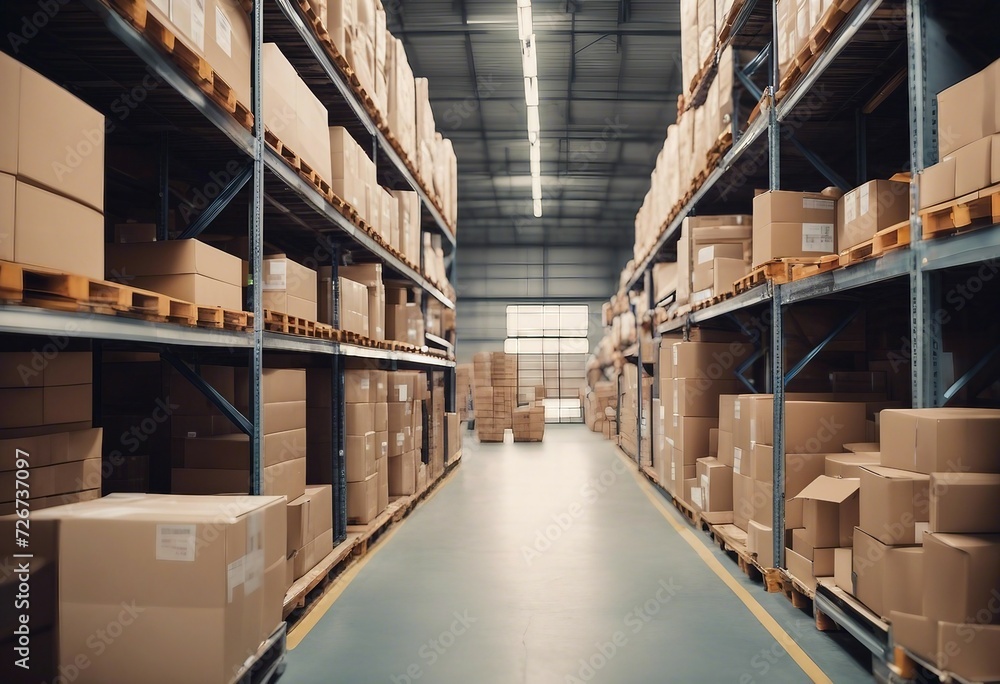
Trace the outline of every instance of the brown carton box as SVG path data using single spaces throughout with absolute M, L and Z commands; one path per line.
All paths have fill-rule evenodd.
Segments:
M 709 452 L 708 435 L 709 430 L 717 425 L 717 419 L 713 418 L 693 417 L 685 417 L 674 414 L 672 421 L 672 431 L 668 431 L 667 443 L 676 449 L 685 453 L 689 459 L 685 464 L 694 465 L 698 458 L 706 457 Z
M 377 505 L 379 513 L 385 510 L 388 505 L 389 491 L 389 485 L 388 458 L 379 458 L 376 465 L 378 487 L 377 498 Z
M 956 197 L 961 197 L 989 186 L 991 182 L 992 136 L 988 136 L 967 145 L 952 153 L 955 160 L 955 191 Z
M 273 497 L 187 497 L 143 495 L 114 495 L 98 500 L 34 512 L 32 522 L 41 528 L 45 521 L 57 526 L 59 569 L 59 654 L 93 653 L 86 643 L 98 631 L 128 619 L 120 637 L 97 657 L 88 658 L 87 680 L 119 684 L 148 680 L 151 667 L 161 681 L 227 681 L 279 624 L 286 581 L 286 535 L 285 500 Z M 173 645 L 186 655 L 179 659 L 174 649 L 155 649 L 166 627 L 174 634 Z M 191 619 L 208 620 L 217 627 L 208 633 L 182 629 Z M 123 612 L 123 606 L 141 606 L 142 611 Z M 237 578 L 231 570 L 238 565 L 245 571 Z
M 923 614 L 937 620 L 960 623 L 975 620 L 983 624 L 1000 624 L 1000 612 L 986 609 L 995 599 L 997 591 L 997 569 L 1000 565 L 1000 535 L 959 535 L 935 533 L 925 533 L 924 538 L 924 552 L 925 566 L 923 590 Z M 941 578 L 949 578 L 949 582 L 942 582 Z
M 703 458 L 698 460 L 696 467 L 701 493 L 701 509 L 706 512 L 720 512 L 733 510 L 733 469 L 721 463 L 715 458 Z
M 825 460 L 825 475 L 838 478 L 861 478 L 861 467 L 879 464 L 881 456 L 877 453 L 846 453 L 844 454 L 827 454 Z
M 16 186 L 16 176 L 0 172 L 0 260 L 14 261 L 15 206 Z M 2 63 L 0 63 L 0 79 L 4 76 Z M 0 164 L 2 164 L 3 149 L 0 149 Z M 4 114 L 0 110 L 0 122 Z
M 331 485 L 312 485 L 306 488 L 304 496 L 310 500 L 309 534 L 310 538 L 316 538 L 323 532 L 331 528 L 333 523 L 333 497 Z
M 939 623 L 933 619 L 917 614 L 910 614 L 897 611 L 890 611 L 890 619 L 892 624 L 893 640 L 896 645 L 901 646 L 932 663 L 936 662 L 938 627 Z
M 950 622 L 941 622 L 938 626 L 937 640 L 938 666 L 969 681 L 995 681 L 1000 679 L 1000 666 L 997 655 L 1000 650 L 1000 626 L 975 624 L 958 624 Z
M 239 258 L 195 239 L 173 241 L 106 245 L 106 267 L 109 279 L 119 276 L 156 276 L 196 274 L 234 286 L 241 286 L 242 265 Z
M 815 591 L 817 584 L 813 569 L 813 561 L 797 553 L 790 548 L 786 548 L 785 557 L 788 573 L 792 576 L 808 589 Z
M 729 380 L 712 381 L 706 378 L 701 379 L 673 379 L 672 384 L 672 399 L 671 404 L 672 412 L 685 416 L 696 417 L 717 417 L 720 408 L 719 395 L 724 394 L 733 394 L 738 391 L 738 382 Z
M 868 466 L 861 469 L 860 510 L 860 529 L 884 544 L 895 545 L 920 543 L 929 519 L 929 476 L 880 466 Z
M 313 304 L 317 302 L 317 272 L 293 261 L 282 255 L 266 256 L 262 264 L 263 272 L 263 288 L 264 292 L 284 293 L 288 295 Z
M 355 435 L 346 437 L 346 449 L 345 449 L 347 481 L 352 482 L 362 482 L 375 473 L 375 467 L 378 456 L 376 448 L 376 432 L 368 432 L 363 435 Z
M 854 593 L 853 576 L 853 548 L 838 548 L 834 550 L 835 558 L 835 566 L 834 579 L 836 586 L 853 595 Z
M 0 242 L 8 245 L 0 250 L 12 254 L 15 261 L 99 279 L 104 279 L 104 219 L 99 212 L 75 201 L 20 181 L 16 182 L 14 204 L 14 230 L 6 239 L 0 238 Z M 77 172 L 71 176 L 81 175 Z
M 390 496 L 405 496 L 414 494 L 416 491 L 417 469 L 418 460 L 416 451 L 410 451 L 405 454 L 388 458 L 389 492 Z
M 221 307 L 238 311 L 243 309 L 242 290 L 239 286 L 233 285 L 200 275 L 192 274 L 183 275 L 140 276 L 127 280 L 130 286 L 162 294 L 191 303 Z
M 287 517 L 287 539 L 286 544 L 287 554 L 291 555 L 303 548 L 311 539 L 309 534 L 310 498 L 305 494 L 287 503 L 286 513 Z
M 373 403 L 377 401 L 376 396 L 376 386 L 372 381 L 372 371 L 364 370 L 347 370 L 345 373 L 345 401 L 350 404 L 355 403 Z
M 887 616 L 894 610 L 905 612 L 920 611 L 922 603 L 922 589 L 924 581 L 923 549 L 919 547 L 905 547 L 885 545 L 858 528 L 855 533 L 853 551 L 853 579 L 857 597 L 879 616 Z
M 836 253 L 837 246 L 834 220 L 821 223 L 768 223 L 754 228 L 753 266 L 757 266 L 775 259 L 791 257 L 816 257 Z
M 958 473 L 935 473 L 930 476 L 930 506 L 929 515 L 931 532 L 970 534 L 1000 534 L 1000 474 Z
M 881 460 L 884 466 L 925 473 L 942 472 L 1000 472 L 1000 459 L 996 455 L 996 446 L 1000 441 L 1000 410 L 952 408 L 928 409 L 885 410 L 880 414 L 882 438 Z
M 293 576 L 296 581 L 305 575 L 322 560 L 333 551 L 333 537 L 332 528 L 329 528 L 307 543 L 295 555 L 293 561 Z
M 873 238 L 876 232 L 909 219 L 910 188 L 909 183 L 884 180 L 873 180 L 845 194 L 838 202 L 837 246 L 841 252 Z
M 348 482 L 347 487 L 347 514 L 350 521 L 357 524 L 369 524 L 378 514 L 378 475 L 374 474 L 362 482 Z
M 727 372 L 734 371 L 753 351 L 750 345 L 739 342 L 728 343 L 679 342 L 672 344 L 670 353 L 671 363 L 671 378 L 713 378 L 724 377 Z
M 346 433 L 349 435 L 364 435 L 370 432 L 375 432 L 376 404 L 368 403 L 364 404 L 346 404 Z
M 958 149 L 995 132 L 995 106 L 994 101 L 995 83 L 993 78 L 994 65 L 940 92 L 937 97 L 938 109 L 938 136 L 939 156 L 943 158 Z
M 751 478 L 734 472 L 733 479 L 733 501 L 734 525 L 745 531 L 746 531 L 749 521 L 753 513 L 752 503 L 753 495 L 753 482 Z
M 764 568 L 770 568 L 774 567 L 773 541 L 773 531 L 771 526 L 762 524 L 752 520 L 748 522 L 747 539 L 747 549 L 750 554 L 755 557 L 760 566 Z
M 806 539 L 813 548 L 830 548 L 851 546 L 854 529 L 859 521 L 859 490 L 860 484 L 858 480 L 838 479 L 821 476 L 803 490 L 794 498 L 803 500 L 803 517 Z
M 939 163 L 925 168 L 919 176 L 920 200 L 920 208 L 923 209 L 947 202 L 956 197 L 956 162 L 954 157 L 944 157 Z

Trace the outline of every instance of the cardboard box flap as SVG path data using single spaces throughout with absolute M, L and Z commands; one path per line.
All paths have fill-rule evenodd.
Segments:
M 913 480 L 918 480 L 929 481 L 930 475 L 883 466 L 875 465 L 865 465 L 860 469 L 876 475 L 876 476 L 888 479 Z
M 868 454 L 871 453 L 878 453 L 880 450 L 880 444 L 876 442 L 871 443 L 852 443 L 843 445 L 846 451 L 857 454 L 862 453 Z
M 839 504 L 845 501 L 860 489 L 860 480 L 855 478 L 835 478 L 824 475 L 818 477 L 798 494 L 794 499 L 809 499 Z

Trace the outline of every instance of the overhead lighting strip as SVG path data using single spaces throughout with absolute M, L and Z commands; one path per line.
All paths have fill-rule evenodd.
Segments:
M 542 217 L 541 162 L 541 149 L 537 52 L 536 39 L 533 28 L 531 0 L 517 0 L 519 38 L 521 45 L 523 73 L 525 86 L 525 98 L 527 110 L 527 125 L 532 186 L 533 213 L 536 218 Z

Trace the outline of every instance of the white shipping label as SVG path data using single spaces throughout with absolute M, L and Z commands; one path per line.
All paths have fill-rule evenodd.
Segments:
M 404 433 L 396 433 L 396 438 L 397 448 L 401 448 L 404 442 Z
M 676 480 L 676 465 L 672 460 L 671 464 L 670 473 L 670 479 L 672 480 Z
M 220 6 L 216 6 L 215 11 L 216 18 L 215 35 L 216 41 L 220 48 L 228 57 L 232 57 L 232 25 L 227 16 Z
M 196 544 L 196 525 L 159 524 L 156 529 L 156 560 L 191 562 L 195 562 Z
M 381 457 L 384 458 L 388 456 L 388 443 L 386 442 L 381 442 Z
M 860 190 L 859 204 L 860 203 L 859 215 L 863 216 L 869 213 L 870 207 L 870 186 L 866 183 Z
M 811 252 L 834 252 L 834 238 L 835 232 L 833 224 L 821 223 L 804 223 L 802 229 L 802 251 Z
M 244 593 L 248 595 L 254 592 L 263 586 L 265 571 L 265 553 L 263 549 L 259 549 L 246 554 L 244 564 L 245 568 L 244 589 Z
M 734 447 L 734 472 L 739 473 L 741 468 L 742 453 L 742 449 L 738 447 Z
M 364 378 L 360 381 L 359 385 L 362 391 L 368 392 L 370 388 L 370 381 L 368 378 Z
M 283 260 L 270 260 L 265 262 L 267 265 L 267 272 L 264 279 L 263 290 L 283 290 L 287 289 L 287 263 Z
M 400 385 L 397 389 L 397 393 L 398 397 L 397 401 L 402 402 L 408 401 L 408 385 Z
M 700 486 L 703 488 L 707 489 L 709 486 L 709 479 L 707 474 L 703 474 L 700 479 Z
M 855 193 L 850 193 L 844 197 L 844 217 L 846 224 L 855 221 L 857 217 L 857 203 Z
M 232 603 L 234 596 L 234 590 L 245 582 L 245 570 L 244 557 L 242 557 L 227 566 L 227 586 L 228 602 Z
M 673 405 L 678 408 L 679 405 L 679 389 L 675 383 L 673 391 Z
M 740 420 L 741 410 L 741 403 L 738 398 L 734 403 L 734 420 Z
M 661 406 L 660 409 L 660 420 L 664 422 L 665 422 L 665 407 Z
M 672 348 L 672 364 L 676 367 L 678 363 L 678 348 L 675 344 Z
M 919 544 L 923 544 L 924 532 L 930 532 L 929 522 L 915 522 L 915 542 Z
M 699 488 L 693 488 L 691 491 L 691 496 L 692 504 L 700 508 L 702 507 L 702 490 Z
M 815 210 L 832 211 L 835 209 L 835 202 L 831 200 L 812 198 L 804 197 L 802 203 L 803 209 Z

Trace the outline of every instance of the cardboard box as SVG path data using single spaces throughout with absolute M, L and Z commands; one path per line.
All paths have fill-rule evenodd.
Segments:
M 200 275 L 181 275 L 143 276 L 132 278 L 127 282 L 130 286 L 162 294 L 191 303 L 218 306 L 237 311 L 243 311 L 242 288 Z
M 838 479 L 821 476 L 803 490 L 794 498 L 803 500 L 803 517 L 806 539 L 813 548 L 830 548 L 851 546 L 854 530 L 859 521 L 859 493 L 860 481 L 851 479 Z
M 376 465 L 377 475 L 377 506 L 379 514 L 386 509 L 388 505 L 389 491 L 388 478 L 389 480 L 388 465 L 388 458 L 379 458 Z
M 22 65 L 14 82 L 5 81 L 5 99 L 13 99 L 18 109 L 16 127 L 6 129 L 6 135 L 17 139 L 17 175 L 37 186 L 67 198 L 98 212 L 104 211 L 105 145 L 105 117 L 66 90 L 34 71 Z M 48 230 L 59 228 L 69 234 L 79 232 L 80 228 L 70 221 L 59 221 Z M 77 253 L 76 257 L 84 267 L 97 269 L 99 262 L 87 263 L 92 250 L 85 253 Z M 50 248 L 58 247 L 67 254 L 73 255 L 71 246 L 57 240 L 48 243 Z M 18 96 L 11 98 L 11 87 L 19 86 Z M 15 170 L 8 165 L 3 170 L 13 174 Z M 76 230 L 68 231 L 66 226 L 74 226 Z M 44 244 L 43 236 L 38 236 L 40 244 Z
M 370 403 L 365 404 L 347 404 L 345 413 L 346 417 L 346 430 L 348 435 L 365 435 L 370 432 L 375 432 L 376 418 L 376 404 Z
M 1000 534 L 1000 474 L 958 473 L 934 473 L 930 477 L 929 531 L 939 533 L 980 534 Z
M 860 514 L 860 529 L 884 544 L 893 545 L 920 543 L 929 521 L 929 476 L 880 466 L 861 467 L 859 508 Z
M 14 261 L 15 208 L 16 182 L 15 176 L 0 172 L 0 260 Z M 2 63 L 0 63 L 0 77 L 4 76 Z M 0 111 L 0 121 L 4 112 Z M 4 151 L 0 149 L 0 157 Z
M 718 259 L 714 260 L 712 289 L 715 295 L 719 295 L 725 293 L 734 291 L 734 283 L 748 273 L 748 267 L 745 261 L 741 258 L 737 259 Z
M 73 200 L 33 186 L 18 180 L 15 185 L 13 232 L 0 239 L 0 252 L 12 254 L 14 261 L 99 279 L 104 279 L 104 218 L 99 212 Z M 103 167 L 100 173 L 103 179 Z M 77 176 L 79 172 L 69 175 Z
M 853 575 L 853 548 L 834 548 L 835 565 L 834 578 L 835 585 L 852 595 L 854 594 Z
M 1000 650 L 1000 626 L 990 626 L 978 624 L 958 624 L 950 622 L 941 622 L 938 626 L 937 642 L 938 666 L 969 681 L 994 681 L 1000 678 L 1000 665 L 996 655 Z
M 404 454 L 388 458 L 388 484 L 390 496 L 406 496 L 416 493 L 417 473 L 418 460 L 416 451 L 411 451 Z
M 854 536 L 853 557 L 853 577 L 857 598 L 879 616 L 887 616 L 894 610 L 905 612 L 920 611 L 922 602 L 922 590 L 924 582 L 923 549 L 919 547 L 902 547 L 885 545 L 858 528 Z
M 981 139 L 964 146 L 952 153 L 955 161 L 955 191 L 956 197 L 961 197 L 987 187 L 991 184 L 992 140 L 992 136 L 987 136 Z
M 813 561 L 795 552 L 791 548 L 786 548 L 785 553 L 785 557 L 788 573 L 792 576 L 808 589 L 815 591 L 817 584 L 813 569 Z
M 376 396 L 376 387 L 372 380 L 372 371 L 364 370 L 347 370 L 345 373 L 345 400 L 347 404 L 366 403 L 374 403 L 377 401 Z
M 753 351 L 751 345 L 739 342 L 728 343 L 678 342 L 670 346 L 671 370 L 670 378 L 681 378 L 712 379 L 724 377 L 725 373 L 734 371 Z
M 993 95 L 997 86 L 991 77 L 995 67 L 991 66 L 940 92 L 937 97 L 938 111 L 938 138 L 939 156 L 942 158 L 963 147 L 995 132 L 995 107 Z
M 304 494 L 295 500 L 288 502 L 286 511 L 287 519 L 287 530 L 286 551 L 288 555 L 292 555 L 311 541 L 309 533 L 310 498 Z
M 917 614 L 910 614 L 891 610 L 889 615 L 892 625 L 892 635 L 895 645 L 900 646 L 932 663 L 936 663 L 938 626 L 938 622 L 930 618 Z
M 315 304 L 317 300 L 317 272 L 299 264 L 281 255 L 265 257 L 262 265 L 263 275 L 263 291 L 268 292 L 281 292 L 293 297 Z
M 690 379 L 673 379 L 670 401 L 672 412 L 688 417 L 717 417 L 720 405 L 719 398 L 720 394 L 731 394 L 738 391 L 738 386 L 736 381 L 723 380 L 713 381 L 706 378 Z
M 265 403 L 275 403 L 301 401 L 307 399 L 307 375 L 305 369 L 288 369 L 264 368 L 261 377 L 262 395 Z M 235 389 L 235 403 L 239 408 L 249 408 L 249 384 L 247 371 L 239 368 L 235 373 L 234 379 Z
M 733 469 L 721 463 L 714 457 L 698 459 L 696 467 L 701 493 L 701 509 L 706 512 L 733 511 Z
M 40 537 L 45 526 L 52 530 L 59 551 L 59 654 L 93 653 L 93 635 L 126 618 L 130 621 L 119 637 L 82 671 L 88 681 L 116 684 L 148 680 L 152 670 L 161 681 L 229 681 L 232 675 L 280 623 L 286 580 L 286 501 L 276 497 L 187 497 L 134 494 L 109 496 L 98 500 L 32 512 L 32 530 Z M 214 630 L 185 630 L 180 627 L 192 619 L 213 623 Z M 163 628 L 171 626 L 172 648 L 163 650 L 154 646 L 162 641 Z M 132 603 L 143 608 L 142 613 L 122 613 Z M 245 571 L 237 577 L 231 569 L 238 566 Z
M 810 223 L 833 224 L 836 219 L 836 201 L 820 193 L 784 191 L 771 191 L 756 195 L 753 202 L 753 221 L 754 227 L 777 223 Z
M 749 521 L 753 514 L 752 502 L 753 496 L 753 482 L 751 478 L 740 474 L 734 471 L 733 478 L 733 501 L 734 525 L 735 525 L 746 532 Z
M 346 476 L 348 482 L 362 482 L 375 473 L 376 462 L 380 455 L 376 448 L 376 433 L 371 431 L 361 435 L 354 435 L 346 437 L 346 447 L 345 451 L 346 463 Z
M 837 478 L 861 478 L 861 468 L 866 466 L 879 465 L 880 461 L 880 454 L 876 453 L 871 454 L 865 453 L 847 453 L 843 454 L 827 454 L 825 458 L 825 475 Z
M 326 530 L 303 546 L 295 555 L 293 561 L 293 576 L 295 580 L 304 576 L 322 560 L 333 551 L 333 535 L 332 528 Z
M 956 162 L 954 157 L 944 157 L 939 163 L 925 168 L 919 175 L 919 186 L 920 208 L 923 209 L 947 202 L 956 197 Z
M 755 267 L 775 259 L 790 257 L 815 257 L 836 253 L 837 248 L 835 229 L 835 224 L 832 220 L 824 223 L 770 223 L 754 229 L 753 254 L 752 262 Z
M 667 443 L 678 450 L 684 452 L 687 456 L 686 465 L 694 465 L 698 458 L 706 457 L 709 451 L 708 432 L 711 428 L 716 426 L 717 422 L 716 418 L 693 417 L 679 416 L 673 413 L 672 422 L 672 431 L 668 431 Z
M 909 219 L 910 193 L 909 183 L 884 180 L 873 180 L 845 194 L 838 202 L 837 247 L 841 252 L 873 238 L 876 232 Z
M 923 614 L 937 620 L 961 623 L 974 620 L 984 624 L 1000 624 L 1000 612 L 986 609 L 987 605 L 995 605 L 997 589 L 997 569 L 1000 565 L 1000 535 L 958 535 L 938 533 L 925 533 L 924 538 L 924 555 Z M 948 582 L 942 582 L 941 578 L 948 578 Z
M 350 521 L 356 524 L 369 524 L 378 514 L 378 475 L 374 474 L 362 482 L 348 482 L 346 495 L 347 501 L 347 514 Z
M 953 408 L 913 409 L 885 410 L 880 413 L 882 438 L 881 465 L 928 474 L 935 472 L 1000 472 L 1000 460 L 996 455 L 996 446 L 1000 441 L 1000 410 Z
M 756 557 L 757 562 L 764 568 L 771 568 L 775 566 L 774 562 L 773 545 L 773 531 L 771 527 L 752 520 L 748 522 L 747 539 L 747 543 L 748 551 L 751 555 Z
M 242 267 L 240 258 L 195 239 L 106 245 L 106 267 L 109 279 L 124 276 L 155 276 L 196 274 L 234 286 L 241 287 Z

